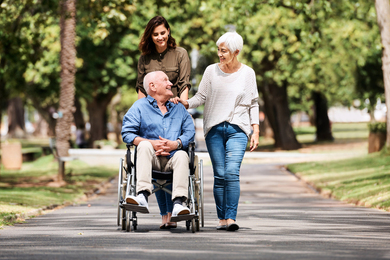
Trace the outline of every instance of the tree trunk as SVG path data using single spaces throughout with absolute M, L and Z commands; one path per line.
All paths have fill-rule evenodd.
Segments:
M 119 145 L 122 141 L 120 136 L 121 132 L 121 126 L 118 120 L 118 113 L 115 107 L 121 102 L 121 98 L 122 98 L 120 93 L 117 93 L 112 99 L 108 107 L 110 112 L 110 122 L 113 128 L 115 135 L 116 141 Z
M 39 114 L 39 118 L 36 122 L 36 124 L 34 132 L 34 136 L 44 137 L 48 137 L 49 135 L 49 126 L 46 120 Z
M 73 122 L 74 102 L 74 96 L 75 90 L 74 86 L 76 69 L 75 65 L 76 55 L 75 41 L 76 9 L 76 0 L 61 0 L 61 15 L 60 26 L 61 32 L 60 36 L 61 46 L 61 70 L 60 99 L 58 112 L 59 118 L 56 127 L 56 144 L 59 157 L 60 156 L 68 156 L 69 143 L 71 131 L 71 123 Z
M 98 140 L 107 139 L 107 125 L 108 119 L 107 112 L 107 108 L 112 98 L 116 93 L 108 93 L 104 94 L 102 93 L 94 97 L 91 101 L 87 101 L 87 109 L 89 114 L 90 130 L 90 135 L 89 141 L 90 145 L 93 145 L 94 141 Z
M 376 0 L 375 4 L 377 15 L 377 19 L 381 34 L 382 49 L 383 53 L 382 60 L 382 66 L 384 81 L 385 94 L 387 110 L 387 133 L 386 144 L 387 148 L 390 148 L 390 88 L 390 0 Z
M 53 113 L 55 112 L 55 108 L 51 106 L 47 107 L 42 106 L 42 104 L 40 104 L 40 101 L 34 98 L 30 97 L 30 99 L 33 103 L 40 116 L 45 120 L 48 125 L 48 131 L 46 134 L 51 137 L 55 136 L 56 121 L 57 120 L 53 118 Z
M 328 107 L 326 98 L 322 93 L 315 91 L 313 91 L 312 96 L 315 106 L 314 105 L 315 110 L 314 112 L 315 116 L 316 136 L 316 141 L 333 141 L 334 139 L 332 135 L 331 126 L 328 115 Z
M 22 138 L 26 137 L 25 129 L 24 116 L 24 108 L 22 99 L 19 97 L 14 97 L 16 98 L 11 98 L 8 102 L 7 115 L 8 113 L 8 136 L 11 138 Z
M 294 132 L 291 125 L 290 118 L 290 111 L 288 105 L 287 92 L 287 88 L 285 85 L 281 87 L 277 86 L 275 83 L 267 84 L 263 85 L 260 89 L 263 95 L 264 101 L 264 106 L 267 117 L 274 133 L 275 147 L 280 148 L 284 150 L 293 150 L 297 149 L 301 147 L 297 140 Z
M 74 102 L 75 106 L 75 111 L 73 115 L 74 115 L 74 121 L 77 129 L 85 129 L 85 122 L 81 109 L 81 104 L 78 98 L 76 96 Z

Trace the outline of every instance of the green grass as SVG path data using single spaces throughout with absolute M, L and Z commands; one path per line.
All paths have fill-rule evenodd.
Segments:
M 365 206 L 377 208 L 390 211 L 390 156 L 383 153 L 374 153 L 367 156 L 338 161 L 326 162 L 314 162 L 294 164 L 288 165 L 288 169 L 315 187 L 324 194 L 326 194 L 340 200 Z
M 332 123 L 332 133 L 335 140 L 331 142 L 322 142 L 320 143 L 315 141 L 315 137 L 316 129 L 314 126 L 306 126 L 294 127 L 293 129 L 296 135 L 297 140 L 304 146 L 308 145 L 326 143 L 346 143 L 364 141 L 368 140 L 369 131 L 367 123 Z M 260 137 L 259 144 L 259 150 L 272 150 L 273 148 L 274 140 L 272 139 Z
M 58 164 L 51 155 L 40 158 L 33 162 L 23 163 L 21 170 L 9 170 L 1 169 L 0 178 L 0 227 L 4 225 L 8 225 L 22 221 L 16 218 L 17 215 L 22 215 L 30 211 L 55 205 L 61 205 L 78 202 L 85 194 L 90 192 L 97 188 L 104 181 L 106 181 L 117 174 L 117 169 L 101 167 L 92 167 L 81 161 L 77 161 L 66 162 L 66 184 L 62 186 L 58 187 L 51 185 L 57 176 Z

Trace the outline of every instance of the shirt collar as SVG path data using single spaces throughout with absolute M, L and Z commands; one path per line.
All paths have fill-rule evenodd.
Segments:
M 165 55 L 169 50 L 171 48 L 167 47 L 167 49 L 161 53 L 158 53 L 156 49 L 154 51 L 157 56 L 161 59 L 164 58 Z
M 158 107 L 157 105 L 157 101 L 154 98 L 149 95 L 146 98 L 150 104 L 150 105 L 154 105 Z M 166 107 L 167 107 L 169 111 L 171 107 L 172 107 L 174 103 L 173 103 L 168 100 L 166 103 Z

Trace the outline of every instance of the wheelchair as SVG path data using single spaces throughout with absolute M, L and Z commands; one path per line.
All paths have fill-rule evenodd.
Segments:
M 136 158 L 137 150 L 135 146 L 133 159 L 132 161 L 131 151 L 132 145 L 127 144 L 127 150 L 125 158 L 120 158 L 118 182 L 118 198 L 117 221 L 117 225 L 128 232 L 132 229 L 137 231 L 137 212 L 131 211 L 125 200 L 126 194 L 128 194 L 136 196 L 136 182 L 137 178 L 136 173 Z M 200 230 L 200 226 L 204 227 L 204 210 L 203 187 L 203 160 L 198 161 L 198 157 L 195 153 L 195 142 L 190 142 L 187 152 L 189 156 L 189 172 L 188 176 L 189 180 L 188 194 L 186 202 L 187 206 L 190 210 L 191 219 L 186 220 L 186 229 L 190 230 L 194 233 Z M 172 191 L 165 187 L 172 183 L 173 176 L 173 172 L 161 172 L 153 169 L 152 174 L 152 183 L 155 187 L 152 192 L 152 194 L 159 190 L 164 190 L 172 195 Z M 155 180 L 166 180 L 165 184 L 160 184 Z

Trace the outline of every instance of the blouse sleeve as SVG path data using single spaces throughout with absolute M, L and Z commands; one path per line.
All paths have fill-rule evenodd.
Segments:
M 181 93 L 188 87 L 189 91 L 191 87 L 190 81 L 191 65 L 191 64 L 187 51 L 183 49 L 184 50 L 181 56 L 181 58 L 179 62 L 179 75 L 177 87 L 178 87 L 178 95 L 180 96 Z
M 207 67 L 205 71 L 201 81 L 198 88 L 198 91 L 192 98 L 188 100 L 189 108 L 194 108 L 198 107 L 206 102 L 207 93 L 209 88 L 210 88 L 211 82 L 209 76 L 209 68 L 211 67 Z
M 137 79 L 136 88 L 137 94 L 139 90 L 140 91 L 146 96 L 147 96 L 147 94 L 143 86 L 143 80 L 146 74 L 145 72 L 144 63 L 144 57 L 141 55 L 138 62 L 137 71 Z
M 251 77 L 251 82 L 250 86 L 252 95 L 251 96 L 251 105 L 249 111 L 250 121 L 251 125 L 255 124 L 259 125 L 259 112 L 258 95 L 258 91 L 257 87 L 256 78 L 254 71 Z

